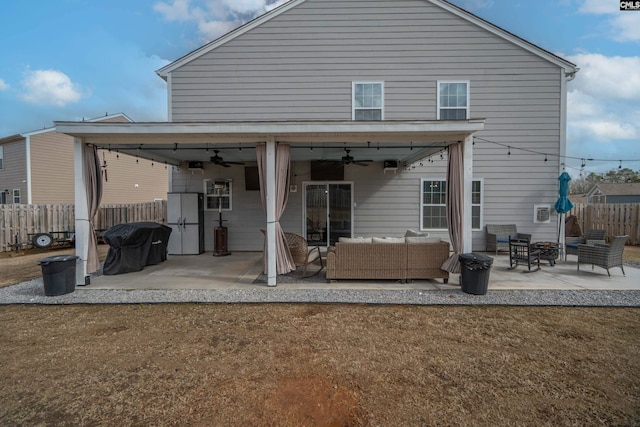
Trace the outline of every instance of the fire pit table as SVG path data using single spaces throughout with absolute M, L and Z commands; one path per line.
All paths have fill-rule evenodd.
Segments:
M 540 259 L 549 261 L 550 266 L 554 266 L 556 261 L 559 256 L 559 242 L 535 242 L 530 245 L 532 249 L 536 249 L 540 251 Z

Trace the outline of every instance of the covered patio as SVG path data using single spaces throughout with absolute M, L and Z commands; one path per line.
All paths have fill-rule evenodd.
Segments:
M 262 271 L 262 254 L 258 252 L 239 252 L 228 258 L 215 258 L 208 254 L 189 256 L 170 256 L 166 262 L 157 265 L 145 267 L 142 271 L 111 276 L 92 276 L 90 285 L 77 288 L 77 292 L 96 290 L 205 290 L 213 291 L 242 290 L 249 291 L 267 288 Z M 490 272 L 489 291 L 514 290 L 532 291 L 541 290 L 640 290 L 640 269 L 625 265 L 626 278 L 618 267 L 611 269 L 611 278 L 607 277 L 606 270 L 596 267 L 593 271 L 585 265 L 577 273 L 575 256 L 569 256 L 568 261 L 561 261 L 552 267 L 545 261 L 539 271 L 529 273 L 526 268 L 509 269 L 509 256 L 505 254 L 487 254 L 495 260 Z M 459 275 L 452 274 L 447 285 L 441 279 L 417 280 L 407 283 L 390 280 L 344 280 L 329 282 L 325 280 L 323 272 L 304 280 L 288 279 L 279 286 L 284 290 L 321 290 L 326 292 L 341 291 L 365 291 L 369 290 L 390 291 L 455 291 L 460 294 Z M 319 268 L 316 264 L 309 269 Z
M 290 149 L 290 161 L 319 160 L 340 160 L 347 149 L 367 149 L 366 159 L 382 162 L 387 159 L 398 159 L 399 167 L 412 164 L 444 150 L 452 144 L 461 146 L 461 181 L 450 186 L 460 191 L 462 203 L 457 213 L 461 218 L 460 241 L 457 252 L 470 252 L 472 245 L 471 208 L 471 193 L 473 173 L 473 133 L 484 129 L 484 119 L 448 121 L 384 121 L 368 122 L 346 121 L 272 122 L 217 122 L 213 123 L 185 122 L 140 123 L 56 122 L 57 131 L 75 136 L 76 193 L 76 254 L 79 258 L 76 274 L 77 283 L 82 284 L 88 274 L 95 270 L 95 262 L 88 268 L 93 246 L 91 240 L 91 201 L 88 195 L 92 179 L 87 178 L 87 146 L 116 151 L 151 160 L 161 165 L 181 166 L 188 161 L 208 161 L 215 149 L 233 149 L 233 156 L 226 161 L 256 161 L 256 147 L 265 147 L 265 222 L 261 225 L 266 229 L 267 255 L 266 269 L 268 287 L 277 284 L 276 264 L 277 226 L 276 153 L 278 145 L 287 145 Z M 208 280 L 215 281 L 216 272 Z

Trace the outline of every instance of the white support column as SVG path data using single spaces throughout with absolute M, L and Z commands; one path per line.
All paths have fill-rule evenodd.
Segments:
M 276 145 L 275 138 L 271 137 L 266 141 L 266 197 L 267 231 L 267 241 L 268 251 L 267 268 L 268 286 L 277 286 L 276 258 L 277 259 L 275 234 L 276 208 L 275 204 L 276 200 L 276 182 L 275 178 L 276 168 Z
M 463 204 L 464 208 L 463 213 L 463 253 L 468 253 L 472 252 L 472 193 L 473 171 L 473 135 L 469 135 L 465 139 L 462 146 L 463 156 Z
M 74 138 L 74 158 L 75 180 L 75 240 L 76 256 L 79 258 L 76 265 L 76 284 L 84 285 L 84 280 L 87 270 L 87 263 L 89 244 L 89 233 L 90 231 L 88 213 L 88 207 L 84 176 L 84 165 L 83 152 L 84 142 L 78 138 Z

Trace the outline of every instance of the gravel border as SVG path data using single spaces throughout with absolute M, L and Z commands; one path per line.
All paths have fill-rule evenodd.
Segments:
M 491 290 L 485 295 L 472 295 L 464 293 L 460 290 L 380 290 L 316 289 L 294 290 L 283 287 L 234 290 L 83 290 L 60 296 L 45 296 L 42 277 L 0 289 L 0 305 L 17 304 L 67 305 L 72 304 L 126 304 L 171 303 L 328 303 L 351 304 L 397 304 L 420 305 L 489 305 L 516 306 L 568 306 L 591 307 L 640 307 L 640 290 Z

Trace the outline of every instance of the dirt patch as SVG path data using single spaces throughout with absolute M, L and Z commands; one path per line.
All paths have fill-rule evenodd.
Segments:
M 61 255 L 75 255 L 75 248 L 64 245 L 49 248 L 41 249 L 36 248 L 32 249 L 22 250 L 18 252 L 0 252 L 0 287 L 16 284 L 42 276 L 42 269 L 38 262 L 41 259 L 52 256 Z M 100 260 L 104 261 L 109 248 L 108 245 L 103 244 L 98 246 Z
M 107 425 L 130 426 L 154 425 L 333 426 L 444 425 L 594 425 L 640 425 L 640 309 L 623 308 L 377 306 L 300 304 L 158 304 L 148 305 L 36 306 L 0 306 L 0 418 L 3 425 Z

